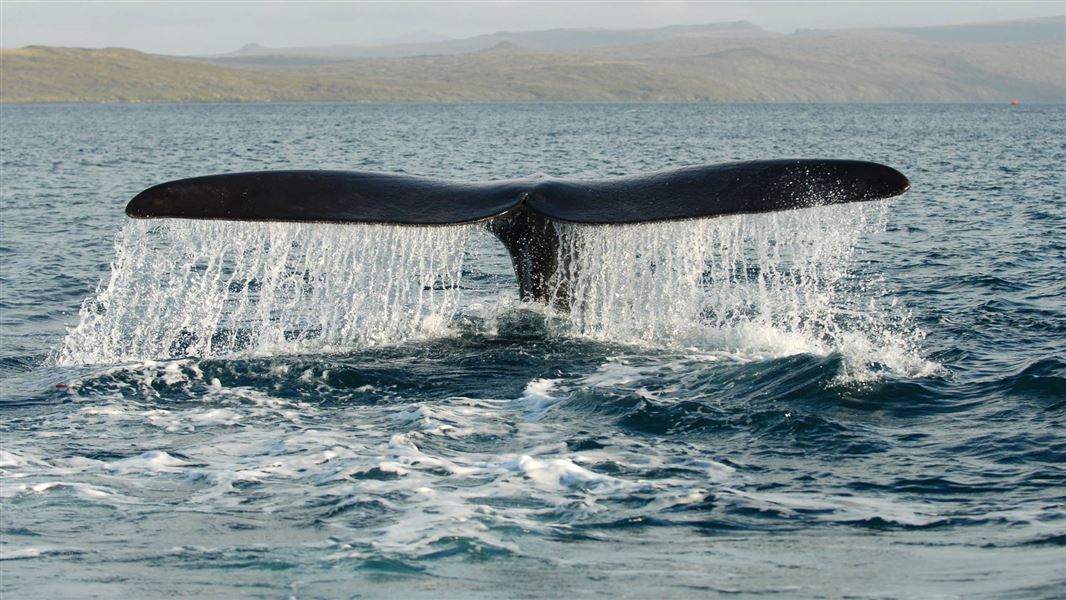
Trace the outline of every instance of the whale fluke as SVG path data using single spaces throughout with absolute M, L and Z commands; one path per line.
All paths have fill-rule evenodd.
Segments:
M 234 173 L 188 178 L 155 185 L 135 196 L 126 207 L 126 215 L 136 218 L 176 218 L 256 221 L 287 221 L 435 225 L 467 223 L 483 220 L 508 211 L 521 202 L 526 192 L 524 187 L 513 182 L 470 184 L 396 174 L 344 171 L 288 170 Z
M 125 208 L 129 217 L 390 224 L 425 226 L 489 221 L 488 228 L 503 242 L 511 255 L 523 300 L 547 301 L 558 261 L 558 239 L 552 222 L 591 224 L 626 224 L 774 211 L 889 198 L 906 192 L 911 184 L 901 172 L 881 164 L 853 160 L 785 159 L 696 166 L 638 176 L 588 181 L 540 178 L 473 183 L 454 182 L 400 174 L 347 171 L 262 171 L 194 177 L 155 185 L 134 197 Z
M 623 224 L 775 211 L 823 205 L 889 198 L 903 193 L 911 187 L 908 179 L 895 169 L 876 163 L 848 160 L 803 160 L 793 159 L 742 162 L 692 167 L 644 175 L 594 181 L 546 180 L 532 189 L 526 202 L 531 210 L 555 221 L 591 224 Z

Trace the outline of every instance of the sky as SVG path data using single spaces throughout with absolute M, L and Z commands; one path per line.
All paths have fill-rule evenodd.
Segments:
M 370 43 L 424 31 L 455 38 L 499 31 L 524 31 L 540 29 L 593 27 L 619 29 L 746 20 L 772 31 L 790 33 L 796 29 L 936 25 L 1030 18 L 1066 14 L 1064 0 L 968 1 L 928 1 L 920 0 L 811 2 L 789 1 L 724 2 L 508 1 L 444 2 L 324 1 L 100 1 L 96 2 L 0 0 L 0 47 L 19 47 L 32 44 L 86 47 L 120 46 L 156 53 L 180 55 L 225 53 L 252 41 L 269 47 Z

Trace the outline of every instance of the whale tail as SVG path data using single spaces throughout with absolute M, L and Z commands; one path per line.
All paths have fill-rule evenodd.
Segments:
M 553 222 L 608 225 L 688 219 L 783 210 L 889 198 L 906 192 L 911 184 L 903 174 L 882 164 L 849 160 L 786 159 L 697 166 L 639 176 L 589 181 L 578 181 L 547 178 L 476 183 L 463 183 L 397 174 L 343 171 L 270 171 L 224 174 L 184 179 L 156 185 L 135 196 L 126 207 L 127 215 L 134 218 L 166 218 L 392 224 L 424 226 L 487 222 L 489 230 L 503 242 L 511 256 L 523 300 L 547 302 L 552 295 L 552 278 L 557 270 L 559 242 Z M 554 294 L 556 302 L 565 305 L 565 297 Z

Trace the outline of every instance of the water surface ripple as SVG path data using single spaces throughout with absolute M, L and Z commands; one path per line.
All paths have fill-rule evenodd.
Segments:
M 0 592 L 12 596 L 346 597 L 657 596 L 1053 598 L 1066 589 L 1066 277 L 1066 111 L 1062 106 L 485 104 L 467 105 L 291 105 L 1 106 L 0 367 Z M 891 203 L 699 224 L 566 232 L 565 242 L 582 249 L 580 305 L 570 317 L 520 307 L 506 255 L 478 229 L 431 233 L 216 224 L 128 225 L 121 208 L 136 192 L 162 180 L 217 172 L 277 168 L 355 168 L 464 179 L 519 178 L 533 173 L 592 178 L 712 162 L 789 156 L 857 158 L 892 164 L 912 178 L 913 191 Z

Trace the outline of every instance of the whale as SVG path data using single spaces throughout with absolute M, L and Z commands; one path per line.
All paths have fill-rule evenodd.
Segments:
M 796 158 L 697 165 L 646 174 L 594 180 L 573 180 L 545 176 L 482 182 L 460 182 L 395 173 L 327 170 L 274 170 L 197 176 L 158 184 L 137 194 L 126 206 L 126 215 L 139 219 L 160 218 L 442 226 L 481 222 L 501 241 L 511 257 L 521 300 L 567 308 L 566 282 L 561 280 L 558 224 L 619 225 L 706 218 L 797 209 L 891 198 L 910 190 L 910 180 L 896 169 L 879 163 L 857 160 Z

